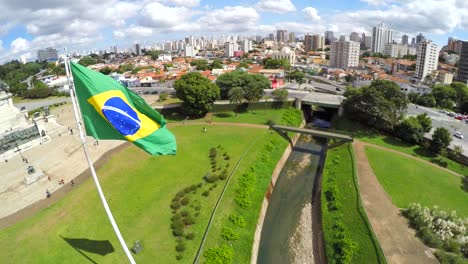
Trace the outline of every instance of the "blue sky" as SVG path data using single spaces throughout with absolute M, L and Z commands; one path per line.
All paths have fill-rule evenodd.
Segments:
M 237 34 L 250 35 L 254 34 L 265 35 L 279 29 L 285 29 L 299 36 L 305 33 L 322 33 L 326 30 L 333 30 L 338 35 L 354 32 L 370 32 L 372 27 L 383 21 L 399 35 L 406 34 L 413 36 L 420 32 L 439 45 L 444 45 L 451 36 L 468 41 L 468 0 L 462 0 L 239 0 L 153 0 L 135 1 L 113 0 L 76 0 L 72 1 L 54 0 L 24 1 L 0 0 L 0 61 L 15 59 L 24 56 L 34 60 L 37 49 L 53 46 L 59 49 L 67 48 L 72 51 L 108 49 L 112 45 L 116 45 L 120 48 L 129 48 L 134 42 L 152 44 L 163 41 L 181 39 L 186 35 L 203 36 Z

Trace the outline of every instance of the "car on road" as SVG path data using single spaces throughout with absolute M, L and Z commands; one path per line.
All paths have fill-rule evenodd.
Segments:
M 453 135 L 456 137 L 460 139 L 463 139 L 464 138 L 463 134 L 459 133 L 461 132 L 457 132 Z

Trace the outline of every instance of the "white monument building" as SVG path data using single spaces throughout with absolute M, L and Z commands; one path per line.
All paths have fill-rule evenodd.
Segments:
M 37 113 L 33 119 L 28 119 L 28 114 L 26 110 L 20 110 L 14 106 L 12 99 L 12 95 L 0 90 L 0 156 L 5 160 L 21 153 L 21 152 L 41 144 L 51 139 L 47 133 L 47 128 L 59 126 L 56 122 L 54 116 L 48 114 L 41 116 Z

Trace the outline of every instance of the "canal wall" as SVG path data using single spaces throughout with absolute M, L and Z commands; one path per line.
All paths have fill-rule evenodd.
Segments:
M 264 197 L 260 211 L 258 219 L 254 236 L 254 240 L 252 248 L 251 259 L 250 264 L 256 264 L 257 262 L 258 254 L 262 230 L 263 225 L 271 196 L 273 192 L 276 182 L 284 165 L 288 159 L 293 149 L 293 148 L 300 136 L 300 134 L 296 134 L 292 139 L 292 145 L 290 144 L 288 145 L 273 171 L 270 183 Z M 300 127 L 301 129 L 306 125 L 305 121 L 304 119 Z

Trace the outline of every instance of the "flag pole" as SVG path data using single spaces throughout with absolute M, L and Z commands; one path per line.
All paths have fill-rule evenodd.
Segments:
M 67 80 L 69 88 L 70 96 L 72 101 L 74 112 L 74 116 L 78 127 L 81 144 L 85 154 L 90 171 L 98 192 L 104 208 L 120 243 L 126 254 L 130 263 L 132 264 L 136 264 L 131 253 L 126 244 L 109 207 L 101 187 L 95 171 L 94 166 L 87 149 L 86 144 L 86 138 L 81 124 L 80 119 L 78 112 L 78 104 L 75 95 L 75 91 L 72 85 L 71 78 L 71 69 L 69 64 L 68 55 L 65 49 L 65 68 L 67 76 Z

